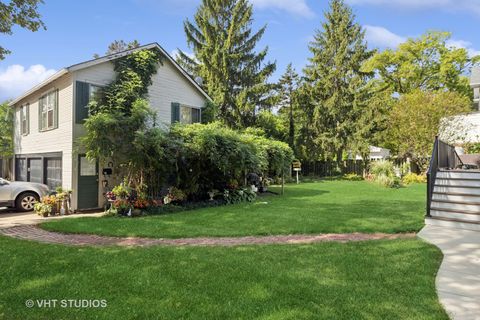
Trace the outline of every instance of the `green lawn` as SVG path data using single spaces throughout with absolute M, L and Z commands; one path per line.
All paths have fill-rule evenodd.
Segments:
M 347 243 L 323 243 L 308 245 L 282 245 L 227 247 L 159 247 L 129 249 L 125 248 L 83 248 L 43 244 L 0 237 L 0 319 L 254 319 L 449 319 L 439 304 L 435 291 L 434 279 L 441 260 L 441 254 L 438 249 L 417 239 Z M 107 308 L 90 309 L 25 307 L 26 299 L 107 299 Z
M 369 182 L 331 181 L 319 181 L 321 182 L 286 185 L 285 196 L 260 197 L 256 203 L 202 209 L 180 213 L 139 218 L 89 218 L 56 220 L 42 224 L 43 228 L 65 232 L 123 236 L 164 237 L 173 238 L 207 236 L 239 236 L 252 235 L 316 233 L 382 232 L 391 233 L 417 231 L 423 227 L 425 204 L 425 184 L 420 184 L 398 189 L 385 188 Z

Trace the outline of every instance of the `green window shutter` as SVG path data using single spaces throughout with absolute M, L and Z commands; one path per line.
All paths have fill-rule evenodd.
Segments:
M 84 82 L 76 81 L 75 102 L 75 123 L 79 124 L 83 123 L 88 116 L 89 110 L 88 111 L 89 95 L 89 84 Z
M 180 104 L 178 103 L 172 102 L 171 105 L 171 123 L 179 122 L 180 120 Z
M 192 123 L 197 123 L 201 122 L 201 109 L 193 108 L 192 109 Z
M 59 120 L 58 121 L 59 115 L 59 90 L 57 89 L 54 94 L 55 96 L 54 113 L 54 128 L 58 128 L 58 124 Z

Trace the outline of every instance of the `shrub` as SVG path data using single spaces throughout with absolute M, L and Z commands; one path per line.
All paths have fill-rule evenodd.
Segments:
M 420 175 L 413 173 L 407 173 L 402 179 L 402 183 L 406 185 L 408 185 L 414 183 L 426 183 L 426 175 Z
M 350 173 L 352 174 L 347 174 L 343 176 L 343 179 L 349 181 L 361 181 L 365 179 L 361 176 L 356 174 Z
M 211 189 L 223 190 L 227 187 L 232 188 L 232 181 L 235 188 L 239 187 L 243 182 L 247 173 L 278 175 L 288 171 L 293 157 L 293 152 L 287 144 L 250 133 L 236 131 L 217 123 L 208 124 L 176 125 L 171 128 L 171 140 L 176 142 L 181 146 L 176 156 L 176 164 L 174 168 L 176 176 L 176 186 L 185 191 L 189 196 L 204 195 Z
M 395 176 L 395 172 L 393 163 L 389 161 L 385 160 L 379 160 L 381 161 L 376 161 L 371 164 L 370 171 L 371 176 L 374 182 L 386 187 L 401 187 L 401 180 Z
M 253 202 L 256 198 L 256 193 L 247 188 L 248 189 L 227 190 L 224 191 L 223 197 L 227 204 L 234 204 L 244 202 Z
M 394 188 L 398 188 L 401 186 L 401 182 L 400 178 L 393 176 L 378 175 L 373 181 L 385 187 Z
M 168 198 L 168 200 L 163 202 L 166 202 L 164 203 L 177 202 L 181 202 L 185 200 L 186 198 L 186 197 L 185 193 L 181 190 L 175 187 L 170 187 L 169 190 L 169 192 L 165 198 Z
M 394 170 L 394 166 L 392 162 L 385 160 L 381 160 L 379 161 L 375 161 L 371 163 L 370 169 L 370 173 L 375 176 L 379 176 L 383 175 L 389 177 L 393 177 L 395 174 Z

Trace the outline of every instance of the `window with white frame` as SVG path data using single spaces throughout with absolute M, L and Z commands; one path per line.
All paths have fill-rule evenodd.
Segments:
M 199 108 L 195 108 L 183 105 L 180 105 L 180 120 L 179 118 L 180 123 L 186 124 L 190 124 L 200 122 L 200 110 Z
M 58 108 L 58 91 L 54 90 L 46 94 L 40 98 L 39 103 L 39 130 L 44 131 L 56 128 L 58 119 L 57 120 Z
M 29 104 L 27 104 L 22 106 L 21 105 L 20 114 L 20 122 L 21 134 L 23 135 L 27 135 L 29 132 Z

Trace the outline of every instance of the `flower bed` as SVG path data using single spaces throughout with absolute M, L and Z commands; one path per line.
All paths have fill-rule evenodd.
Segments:
M 110 204 L 107 215 L 112 216 L 126 216 L 130 217 L 154 214 L 160 214 L 177 212 L 207 207 L 211 207 L 244 202 L 253 202 L 256 198 L 256 193 L 249 188 L 239 188 L 237 183 L 232 182 L 226 189 L 221 192 L 217 190 L 210 190 L 204 198 L 209 200 L 199 200 L 195 201 L 189 200 L 183 191 L 175 187 L 170 187 L 167 194 L 157 199 L 147 196 L 145 192 L 128 186 L 125 180 L 125 182 L 117 186 L 111 191 L 106 193 L 105 195 Z

